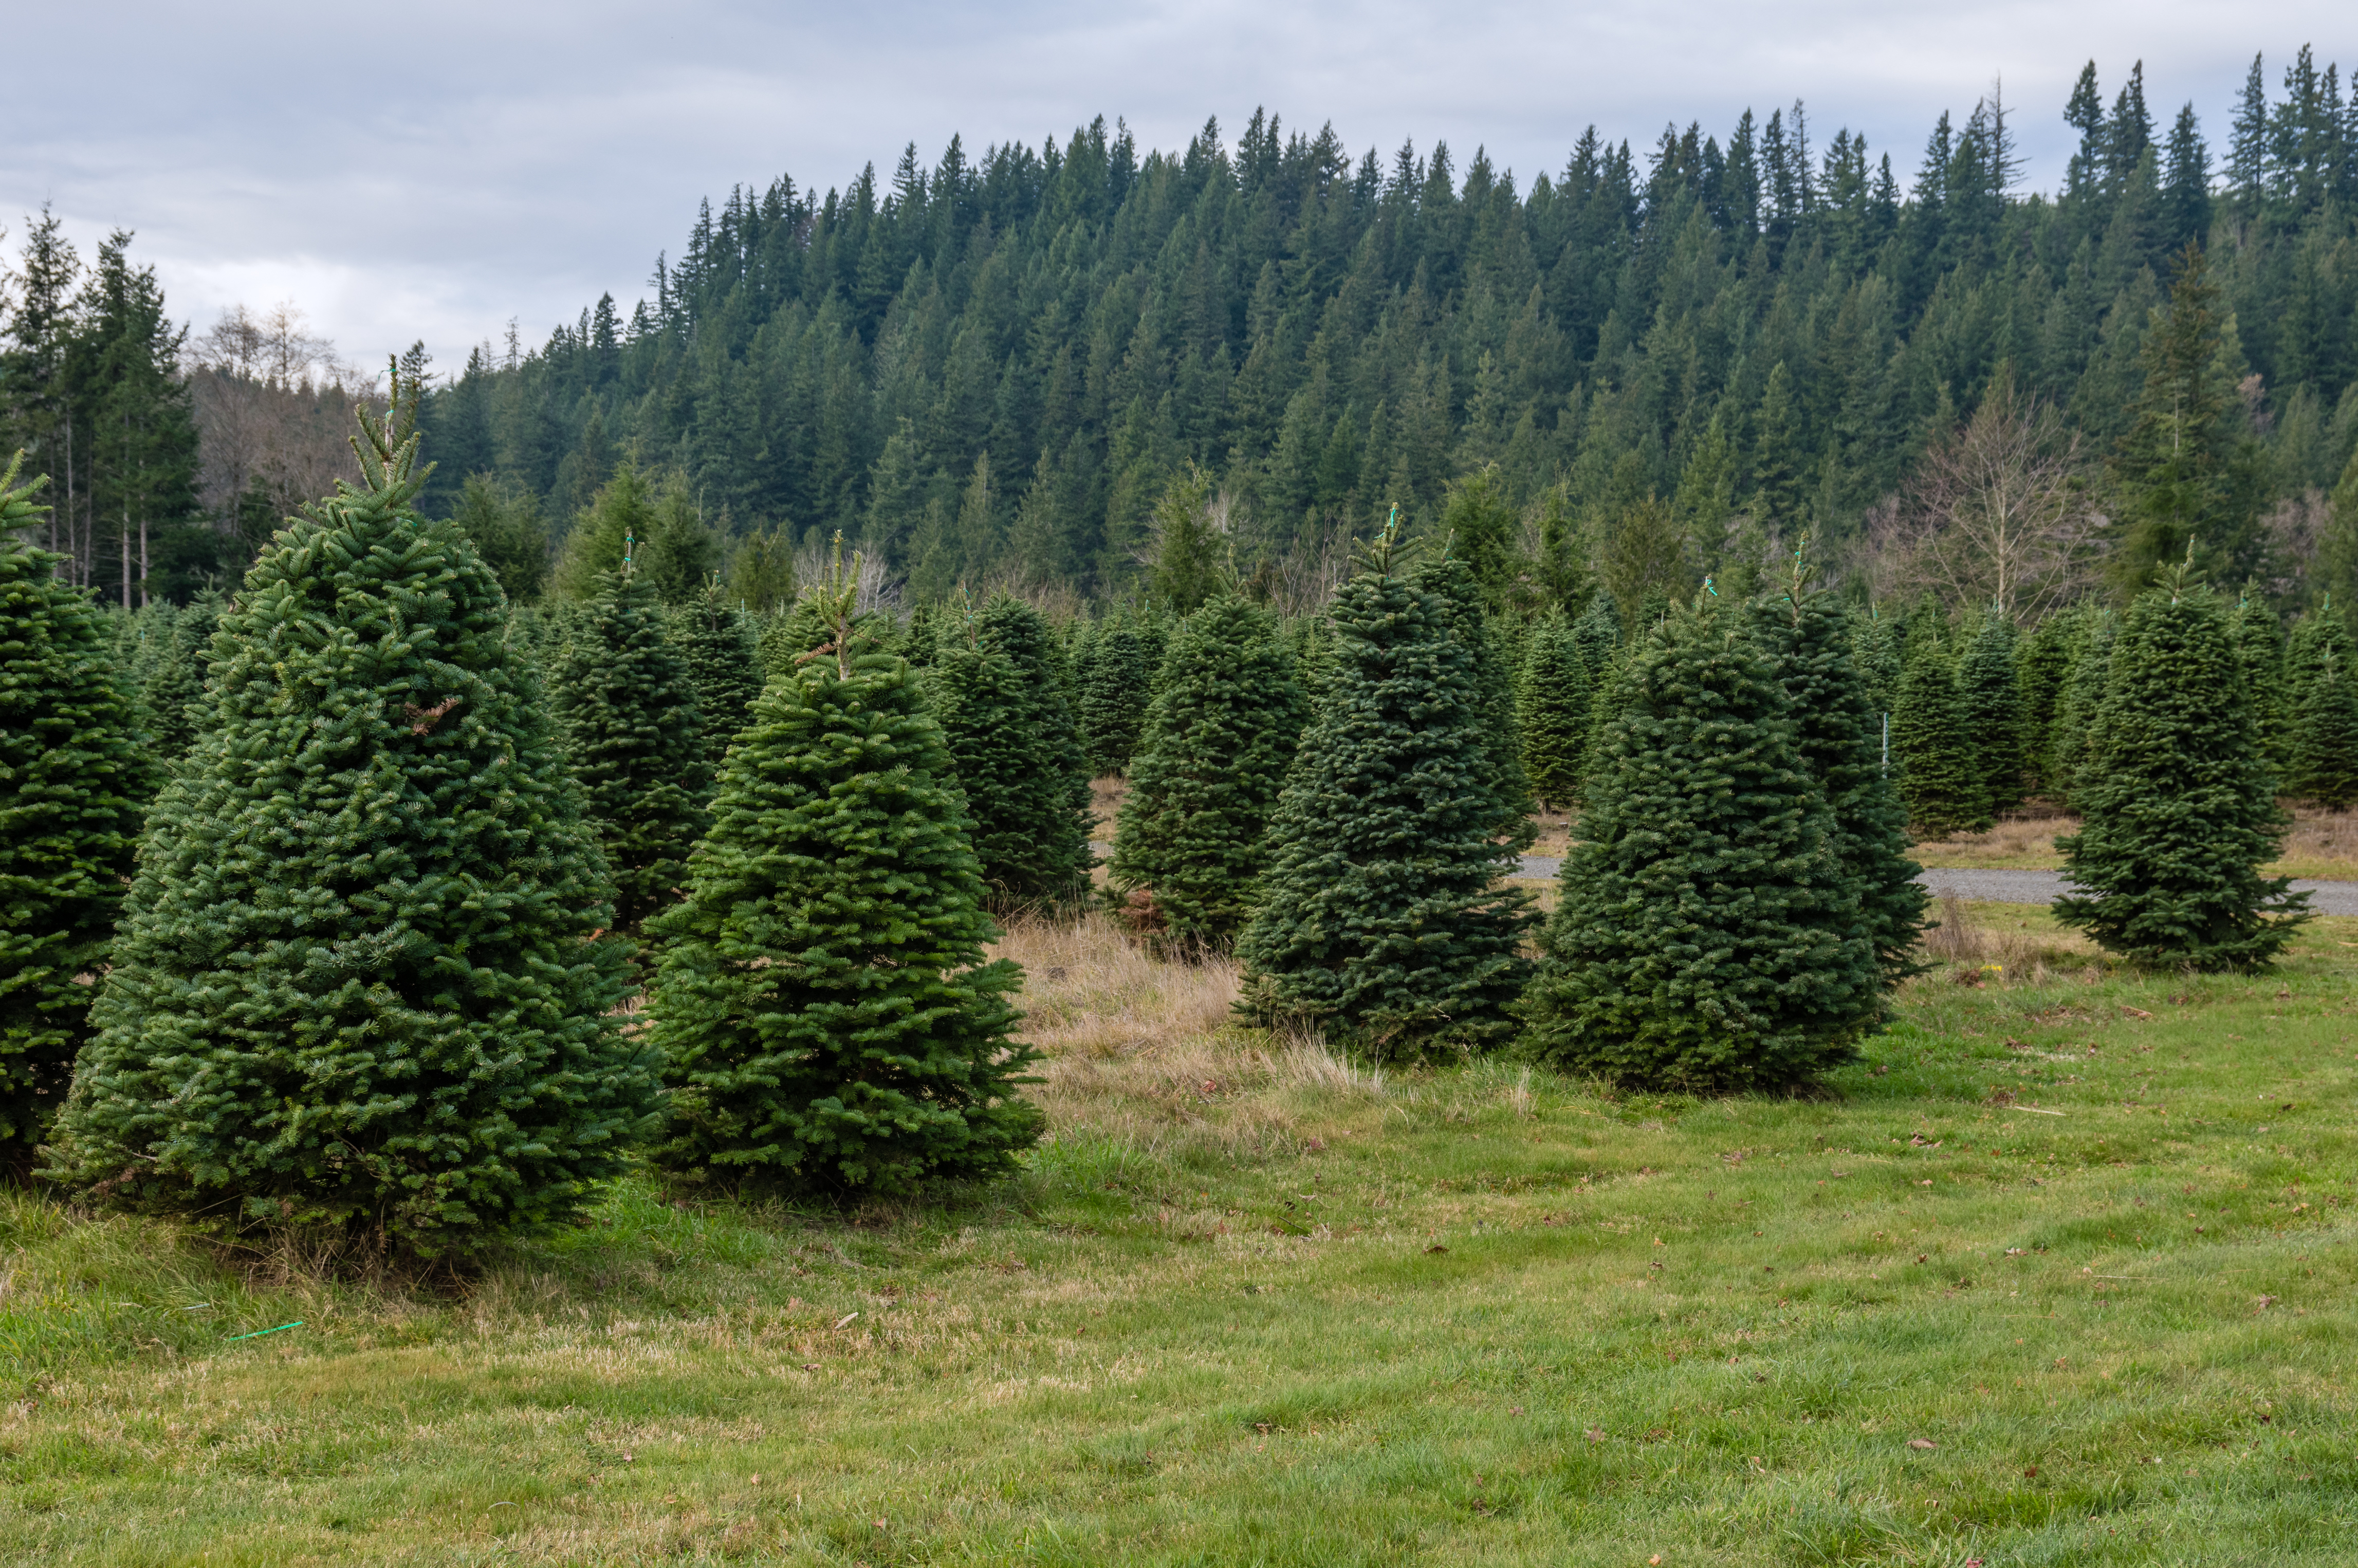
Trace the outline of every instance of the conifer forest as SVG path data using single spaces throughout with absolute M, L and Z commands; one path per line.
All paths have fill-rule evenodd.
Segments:
M 1110 1299 L 1044 1281 L 1150 1277 L 1162 1312 L 1221 1292 L 1220 1316 L 1356 1329 L 1498 1246 L 1639 1248 L 1573 1295 L 1629 1379 L 1728 1375 L 1729 1392 L 1604 1393 L 1592 1418 L 1529 1392 L 1587 1353 L 1502 1351 L 1480 1309 L 1401 1388 L 1561 1420 L 1545 1478 L 1498 1437 L 1446 1530 L 1548 1517 L 1541 1497 L 1652 1497 L 1612 1531 L 1655 1529 L 1692 1411 L 1786 1401 L 1727 1444 L 1764 1487 L 1780 1445 L 1889 1439 L 1929 1475 L 1983 1439 L 1927 1436 L 1816 1362 L 1753 1372 L 1757 1344 L 1898 1298 L 2013 1338 L 2176 1266 L 2147 1235 L 2241 1226 L 2288 1271 L 2238 1325 L 2309 1289 L 2353 1196 L 2345 1116 L 2276 1141 L 2342 1090 L 2358 864 L 2358 79 L 2306 49 L 2251 71 L 2229 114 L 2148 102 L 2143 67 L 2089 64 L 2062 104 L 1982 99 L 1887 149 L 1798 102 L 1634 145 L 1581 133 L 1558 168 L 1514 173 L 1446 144 L 1360 150 L 1265 112 L 1158 149 L 1101 118 L 1051 140 L 904 150 L 824 193 L 786 172 L 706 200 L 630 303 L 604 294 L 551 333 L 350 365 L 289 307 L 184 323 L 127 230 L 82 257 L 48 211 L 24 221 L 0 304 L 0 1227 L 38 1291 L 20 1311 L 0 1268 L 0 1350 L 30 1367 L 19 1428 L 105 1403 L 96 1357 L 198 1356 L 193 1305 L 135 1333 L 83 1296 L 147 1291 L 142 1251 L 288 1318 L 222 1344 L 317 1326 L 353 1354 L 441 1356 L 412 1289 L 550 1337 L 695 1320 L 733 1379 L 812 1391 L 863 1346 L 863 1416 L 923 1466 L 907 1378 L 959 1379 L 1052 1320 L 1061 1359 L 959 1393 L 929 1453 L 1052 1387 L 1099 1444 L 1080 1466 L 1109 1497 L 1213 1439 L 1144 1429 L 1097 1352 Z M 2061 1439 L 2048 1394 L 2020 1393 L 2005 1464 L 1919 1508 L 1905 1478 L 1695 1511 L 1690 1561 L 1963 1561 L 2009 1531 L 2091 1531 L 2029 1561 L 2124 1562 L 2097 1516 L 2160 1505 Z M 2331 1562 L 2335 1528 L 2284 1500 L 2344 1455 L 2358 1413 L 2321 1381 L 2220 1435 L 2175 1433 L 2124 1360 L 2073 1407 L 2176 1477 L 2308 1429 L 2313 1444 L 2219 1514 Z M 864 1479 L 806 1480 L 827 1524 L 749 1495 L 604 1557 L 545 1539 L 520 1561 L 633 1561 L 777 1538 L 777 1562 L 944 1561 L 979 1541 L 1011 1561 L 1021 1521 L 940 1514 L 922 1549 Z M 1379 1442 L 1410 1406 L 1334 1392 L 1333 1339 L 1268 1329 L 1292 1394 L 1219 1385 L 1221 1443 Z M 565 1509 L 661 1468 L 666 1414 L 585 1442 Z M 1288 1315 L 1284 1259 L 1382 1238 L 1411 1260 Z M 1261 1561 L 1138 1498 L 1140 1561 Z M 2061 116 L 2076 146 L 2053 189 L 2023 179 L 2022 115 Z M 1332 1459 L 1357 1530 L 1405 1540 L 1364 1454 Z M 449 1539 L 557 1506 L 504 1473 Z M 1941 882 L 1972 871 L 2052 874 L 2038 901 L 1985 903 Z M 998 1316 L 903 1329 L 964 1270 Z M 1974 1161 L 1976 1234 L 1920 1228 Z M 0 1476 L 47 1453 L 0 1423 Z M 580 1370 L 564 1409 L 625 1397 Z M 741 1391 L 676 1406 L 736 1423 Z

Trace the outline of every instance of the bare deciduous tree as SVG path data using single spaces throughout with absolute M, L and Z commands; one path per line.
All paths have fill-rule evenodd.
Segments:
M 2068 427 L 2050 404 L 2017 394 L 2003 371 L 1968 422 L 1934 444 L 1917 463 L 1901 495 L 1869 514 L 1870 573 L 1879 592 L 1902 596 L 1929 589 L 1951 604 L 1993 606 L 2016 618 L 2032 619 L 2092 586 L 2104 547 L 2107 519 L 2092 490 L 2079 435 Z
M 191 344 L 189 383 L 200 444 L 200 499 L 208 511 L 251 532 L 267 530 L 302 505 L 331 492 L 336 478 L 358 480 L 358 470 L 349 444 L 355 400 L 383 410 L 380 389 L 337 359 L 331 342 L 304 331 L 301 310 L 285 302 L 258 316 L 239 304 Z

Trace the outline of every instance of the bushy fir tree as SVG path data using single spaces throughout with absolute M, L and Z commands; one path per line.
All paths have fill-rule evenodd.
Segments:
M 1146 719 L 1149 694 L 1149 676 L 1145 645 L 1127 616 L 1119 616 L 1090 629 L 1082 650 L 1076 651 L 1077 719 L 1087 767 L 1094 777 L 1127 773 Z
M 1968 732 L 1980 760 L 1985 812 L 1995 815 L 2017 807 L 2024 798 L 2025 747 L 2016 651 L 2017 631 L 2008 616 L 1994 611 L 1985 614 L 1966 647 L 1957 675 Z
M 1518 704 L 1523 770 L 1535 797 L 1544 808 L 1563 811 L 1577 799 L 1590 736 L 1590 721 L 1594 701 L 1588 674 L 1569 624 L 1559 614 L 1541 621 L 1533 628 L 1522 673 Z
M 2109 665 L 2093 782 L 2082 788 L 2083 830 L 2058 839 L 2069 879 L 2083 892 L 2055 902 L 2056 918 L 2084 931 L 2103 947 L 2145 966 L 2213 969 L 2244 968 L 2270 962 L 2306 918 L 2306 894 L 2291 894 L 2289 880 L 2265 878 L 2259 869 L 2277 855 L 2286 822 L 2275 803 L 2275 778 L 2257 744 L 2227 608 L 2182 566 L 2168 571 L 2162 585 L 2139 596 L 2124 618 Z
M 2330 810 L 2343 810 L 2358 799 L 2358 683 L 2353 683 L 2351 637 L 2339 621 L 2329 614 L 2311 614 L 2298 623 L 2289 653 L 2291 712 L 2284 748 L 2289 765 L 2285 783 L 2289 795 Z
M 2027 784 L 2033 792 L 2050 797 L 2061 797 L 2057 768 L 2057 723 L 2074 653 L 2084 633 L 2085 611 L 2074 606 L 2043 615 L 2020 645 L 2017 669 Z
M 1002 596 L 974 617 L 965 635 L 941 650 L 928 679 L 957 779 L 965 793 L 981 875 L 994 901 L 1003 906 L 1073 903 L 1086 896 L 1092 860 L 1088 838 L 1090 780 L 1052 653 L 1053 634 L 1040 613 L 1018 600 Z
M 1605 736 L 1605 766 L 1584 803 L 1581 838 L 1563 865 L 1561 903 L 1541 935 L 1541 962 L 1525 1001 L 1524 1049 L 1540 1060 L 1620 1083 L 1701 1091 L 1782 1087 L 1805 1081 L 1855 1054 L 1855 1042 L 1880 1016 L 1882 981 L 1855 881 L 1839 860 L 1833 814 L 1798 747 L 1791 705 L 1742 609 L 1709 599 L 1674 613 L 1648 638 L 1624 676 L 1628 700 Z
M 152 810 L 94 1024 L 52 1147 L 51 1173 L 123 1208 L 193 1215 L 222 1229 L 281 1224 L 421 1254 L 465 1249 L 498 1231 L 562 1221 L 652 1124 L 658 1092 L 651 1056 L 621 1029 L 627 955 L 611 938 L 605 870 L 530 671 L 513 656 L 500 586 L 460 532 L 416 514 L 416 440 L 362 414 L 361 476 L 282 529 L 251 568 L 217 639 L 207 730 Z
M 675 645 L 695 694 L 707 754 L 718 758 L 747 719 L 752 700 L 760 694 L 764 677 L 754 637 L 747 618 L 730 602 L 716 576 L 699 598 L 673 613 L 670 629 Z
M 1915 878 L 1921 868 L 1909 857 L 1908 812 L 1882 755 L 1882 719 L 1854 655 L 1857 634 L 1855 620 L 1830 593 L 1805 591 L 1798 578 L 1784 596 L 1767 608 L 1761 636 L 1788 699 L 1801 762 L 1824 794 L 1831 817 L 1830 842 L 1844 877 L 1857 892 L 1862 923 L 1887 989 L 1920 969 L 1913 953 L 1922 927 L 1928 892 Z
M 706 824 L 701 803 L 710 781 L 695 685 L 666 633 L 665 610 L 655 592 L 627 561 L 572 618 L 554 680 L 556 705 L 568 753 L 613 881 L 617 927 L 635 932 L 646 917 L 675 900 L 685 883 L 687 854 Z
M 23 534 L 46 511 L 30 499 L 47 480 L 17 485 L 21 454 L 0 476 L 0 1170 L 23 1174 L 64 1098 L 77 1054 L 87 1037 L 92 983 L 107 968 L 123 893 L 155 778 L 150 738 L 140 731 L 134 700 L 113 673 L 115 661 L 99 611 L 88 595 L 55 575 L 64 557 L 28 546 Z
M 1229 948 L 1257 905 L 1271 859 L 1270 825 L 1303 725 L 1304 702 L 1275 622 L 1267 611 L 1230 594 L 1221 594 L 1184 622 L 1166 653 L 1164 677 L 1155 697 L 1120 816 L 1108 881 L 1117 903 L 1129 908 L 1149 900 L 1152 923 L 1181 950 Z
M 1853 654 L 1869 704 L 1878 716 L 1878 731 L 1887 729 L 1887 720 L 1895 707 L 1903 669 L 1899 654 L 1899 633 L 1896 623 L 1870 604 L 1865 616 L 1854 622 Z
M 1952 656 L 1937 641 L 1929 638 L 1908 650 L 1891 726 L 1892 751 L 1913 830 L 1919 837 L 1938 838 L 1960 832 L 1979 832 L 1990 827 L 1986 777 Z
M 160 644 L 152 656 L 143 680 L 142 701 L 154 731 L 157 759 L 168 762 L 183 755 L 193 743 L 198 731 L 211 639 L 223 607 L 221 596 L 210 589 L 200 591 L 189 605 L 171 616 L 159 633 Z
M 1515 1030 L 1509 1011 L 1529 972 L 1520 945 L 1531 920 L 1526 894 L 1498 885 L 1515 856 L 1497 837 L 1506 814 L 1479 731 L 1486 711 L 1471 654 L 1455 635 L 1453 606 L 1399 570 L 1397 526 L 1386 527 L 1366 569 L 1344 586 L 1328 611 L 1336 646 L 1332 680 L 1284 789 L 1271 833 L 1277 851 L 1261 904 L 1238 946 L 1246 969 L 1239 1011 L 1264 1022 L 1316 1022 L 1332 1038 L 1385 1054 L 1438 1046 L 1478 1048 L 1503 1043 Z
M 877 652 L 852 615 L 858 557 L 850 571 L 807 591 L 830 633 L 830 649 L 769 684 L 722 769 L 709 832 L 693 853 L 688 896 L 653 923 L 665 942 L 649 1011 L 675 1085 L 671 1136 L 656 1150 L 657 1163 L 741 1189 L 852 1195 L 904 1195 L 931 1178 L 993 1176 L 1037 1138 L 1041 1119 L 1017 1094 L 1033 1051 L 1010 1038 L 1021 968 L 983 952 L 995 938 L 949 755 L 916 673 L 903 657 Z

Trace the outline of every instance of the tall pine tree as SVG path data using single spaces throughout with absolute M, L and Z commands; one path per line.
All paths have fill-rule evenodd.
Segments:
M 530 673 L 512 655 L 499 584 L 460 532 L 416 514 L 416 441 L 362 415 L 362 477 L 283 529 L 248 572 L 236 607 L 223 617 L 206 733 L 152 811 L 95 1023 L 52 1146 L 52 1173 L 122 1207 L 198 1216 L 221 1229 L 282 1224 L 420 1254 L 471 1248 L 493 1232 L 562 1221 L 654 1121 L 654 1064 L 614 1011 L 627 987 L 624 950 L 598 935 L 612 923 L 605 871 Z
M 693 853 L 688 896 L 653 923 L 665 941 L 650 1011 L 675 1083 L 671 1135 L 655 1152 L 659 1164 L 743 1190 L 903 1195 L 929 1179 L 996 1175 L 1037 1138 L 1042 1119 L 1017 1094 L 1032 1050 L 1009 1037 L 1022 971 L 1009 960 L 986 961 L 985 946 L 995 939 L 950 758 L 915 673 L 903 658 L 878 652 L 852 615 L 859 558 L 810 594 L 832 646 L 767 686 L 722 770 L 709 832 Z

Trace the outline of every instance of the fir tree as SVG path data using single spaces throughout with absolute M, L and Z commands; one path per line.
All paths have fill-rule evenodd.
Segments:
M 1183 949 L 1225 949 L 1234 943 L 1257 904 L 1271 857 L 1270 826 L 1302 728 L 1304 702 L 1273 619 L 1267 611 L 1232 595 L 1221 595 L 1185 620 L 1173 642 L 1120 813 L 1108 881 L 1118 906 L 1151 908 L 1152 922 Z
M 710 831 L 693 853 L 687 897 L 653 924 L 665 940 L 651 1006 L 654 1044 L 666 1054 L 676 1083 L 671 1136 L 655 1152 L 659 1164 L 753 1191 L 904 1195 L 929 1179 L 997 1175 L 1038 1138 L 1041 1119 L 1017 1094 L 1034 1053 L 1009 1037 L 1022 971 L 1009 960 L 986 961 L 985 946 L 995 940 L 949 755 L 914 672 L 903 658 L 876 652 L 852 614 L 859 557 L 851 568 L 809 595 L 829 632 L 829 650 L 769 684 L 722 769 Z
M 2299 703 L 2299 679 L 2288 671 L 2285 633 L 2276 613 L 2246 588 L 2231 615 L 2231 631 L 2246 678 L 2255 736 L 2266 756 L 2281 776 L 2293 770 L 2294 715 Z
M 192 746 L 199 729 L 211 639 L 223 608 L 220 594 L 209 589 L 201 591 L 189 606 L 173 615 L 143 683 L 142 700 L 155 731 L 157 757 L 166 762 L 177 760 Z
M 1037 611 L 1012 598 L 1000 598 L 973 619 L 968 635 L 942 651 L 930 676 L 946 743 L 974 824 L 971 840 L 992 899 L 1005 906 L 1072 903 L 1086 896 L 1093 853 L 1088 842 L 1090 780 L 1052 654 L 1053 633 Z
M 116 678 L 100 613 L 87 594 L 57 579 L 63 557 L 28 546 L 21 534 L 46 512 L 30 499 L 47 480 L 16 485 L 22 454 L 0 476 L 0 1167 L 22 1175 L 64 1098 L 77 1053 L 87 1037 L 92 979 L 105 971 L 145 807 L 155 783 L 147 739 L 137 731 L 134 702 Z
M 622 1031 L 625 951 L 598 934 L 611 924 L 604 869 L 528 669 L 512 656 L 499 584 L 459 530 L 416 514 L 416 441 L 362 413 L 361 483 L 304 511 L 255 561 L 217 640 L 207 731 L 150 815 L 114 958 L 52 1151 L 52 1174 L 129 1209 L 194 1215 L 222 1229 L 281 1224 L 419 1253 L 467 1249 L 493 1232 L 562 1221 L 653 1122 L 657 1090 L 650 1057 Z
M 1805 1081 L 1854 1055 L 1856 1041 L 1879 1017 L 1881 975 L 1862 914 L 1859 885 L 1842 865 L 1827 800 L 1798 747 L 1790 702 L 1740 609 L 1704 599 L 1650 634 L 1624 677 L 1629 699 L 1605 738 L 1606 765 L 1590 785 L 1578 842 L 1563 866 L 1562 901 L 1541 935 L 1541 964 L 1526 1000 L 1524 1048 L 1541 1060 L 1621 1083 L 1700 1091 L 1781 1087 Z M 1812 685 L 1836 678 L 1833 656 L 1820 664 L 1819 643 L 1836 633 L 1812 625 L 1793 673 Z M 1829 730 L 1845 773 L 1858 764 L 1854 747 Z
M 1076 657 L 1077 716 L 1087 768 L 1095 777 L 1127 773 L 1146 719 L 1149 682 L 1145 645 L 1125 616 L 1095 627 L 1088 634 L 1086 658 Z
M 653 589 L 626 561 L 571 622 L 555 680 L 556 708 L 586 806 L 614 881 L 617 927 L 635 932 L 646 917 L 673 901 L 685 882 L 687 854 L 706 822 L 700 804 L 709 780 L 695 686 L 665 633 L 664 611 Z
M 1282 794 L 1271 833 L 1277 850 L 1261 904 L 1238 945 L 1246 973 L 1239 1011 L 1268 1022 L 1301 1020 L 1321 1024 L 1331 1037 L 1389 1054 L 1440 1045 L 1480 1048 L 1504 1041 L 1514 1030 L 1508 1012 L 1529 971 L 1520 946 L 1531 920 L 1526 895 L 1497 885 L 1514 860 L 1497 836 L 1505 814 L 1480 732 L 1485 707 L 1472 656 L 1454 633 L 1454 607 L 1397 569 L 1398 527 L 1386 527 L 1368 569 L 1345 585 L 1329 611 L 1336 645 L 1332 680 Z
M 1563 810 L 1578 797 L 1589 739 L 1593 698 L 1588 674 L 1569 624 L 1558 614 L 1540 622 L 1534 630 L 1523 669 L 1518 703 L 1523 770 L 1534 795 L 1544 808 Z
M 2074 653 L 2084 633 L 2084 611 L 2075 607 L 2050 612 L 2039 621 L 2022 644 L 2017 668 L 2026 773 L 2032 791 L 2060 799 L 2061 793 L 2057 768 L 2057 723 Z
M 1858 637 L 1854 620 L 1829 593 L 1804 593 L 1797 583 L 1768 613 L 1762 634 L 1792 714 L 1798 754 L 1825 795 L 1831 817 L 1829 840 L 1844 878 L 1857 892 L 1862 923 L 1887 989 L 1920 969 L 1914 955 L 1929 892 L 1915 878 L 1921 868 L 1908 856 L 1908 813 L 1882 756 L 1882 719 L 1853 652 Z
M 1912 827 L 1919 837 L 1939 838 L 1956 832 L 1981 832 L 1990 827 L 1986 775 L 1974 739 L 1953 662 L 1946 648 L 1930 640 L 1909 650 L 1892 720 L 1892 749 Z
M 1610 594 L 1600 589 L 1595 593 L 1584 613 L 1572 627 L 1572 637 L 1584 666 L 1592 691 L 1601 690 L 1608 669 L 1620 641 L 1620 614 Z
M 1889 720 L 1896 703 L 1903 670 L 1898 650 L 1900 642 L 1895 623 L 1870 606 L 1864 620 L 1853 622 L 1853 654 L 1867 701 L 1877 716 L 1879 753 L 1883 753 L 1887 773 L 1889 769 Z
M 1500 818 L 1495 831 L 1508 836 L 1519 851 L 1531 846 L 1534 831 L 1529 819 L 1534 805 L 1523 770 L 1514 699 L 1514 671 L 1499 626 L 1484 611 L 1481 586 L 1466 561 L 1450 555 L 1414 574 L 1419 587 L 1441 599 L 1450 609 L 1453 633 L 1468 654 L 1481 707 L 1480 741 L 1491 775 L 1490 788 L 1499 804 Z
M 2288 765 L 2286 784 L 2290 795 L 2329 810 L 2343 810 L 2358 798 L 2358 685 L 2353 685 L 2352 640 L 2340 622 L 2329 614 L 2311 614 L 2298 623 L 2289 653 L 2291 712 L 2284 749 Z
M 2110 660 L 2117 632 L 2117 619 L 2108 609 L 2093 611 L 2076 648 L 2057 716 L 2055 749 L 2057 789 L 2066 806 L 2079 811 L 2084 791 L 2097 781 L 2097 760 L 2104 696 L 2109 676 Z
M 675 646 L 694 692 L 708 752 L 716 755 L 725 750 L 747 719 L 752 702 L 762 690 L 764 676 L 756 644 L 745 617 L 730 606 L 717 577 L 708 581 L 703 597 L 674 614 L 671 628 Z
M 2266 965 L 2308 917 L 2306 894 L 2291 894 L 2289 880 L 2265 878 L 2258 869 L 2276 856 L 2286 823 L 2276 805 L 2274 777 L 2256 744 L 2226 608 L 2180 566 L 2131 605 L 2112 654 L 2098 737 L 2094 782 L 2082 789 L 2083 831 L 2058 839 L 2069 879 L 2084 892 L 2055 902 L 2057 919 L 2082 929 L 2102 946 L 2142 965 L 2216 969 Z
M 2024 797 L 2025 750 L 2014 624 L 2007 616 L 1995 611 L 1985 614 L 1964 652 L 1958 674 L 1961 699 L 1968 733 L 1981 763 L 1984 810 L 1993 816 L 2019 806 Z

